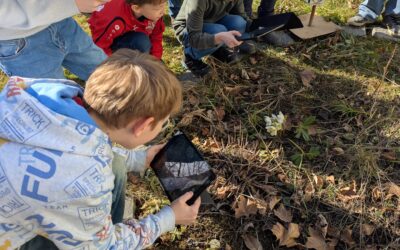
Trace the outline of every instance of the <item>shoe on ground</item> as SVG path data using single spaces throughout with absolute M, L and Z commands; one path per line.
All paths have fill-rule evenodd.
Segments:
M 400 27 L 400 16 L 390 15 L 384 15 L 383 18 L 382 25 L 383 23 L 384 27 L 391 29 L 398 28 L 399 25 Z
M 209 65 L 208 65 L 201 60 L 197 60 L 186 54 L 184 54 L 184 60 L 183 58 L 182 64 L 185 68 L 189 70 L 197 77 L 203 77 L 207 75 L 210 71 L 210 69 Z
M 352 26 L 361 27 L 370 24 L 375 23 L 375 20 L 369 19 L 365 17 L 360 16 L 359 14 L 348 19 L 347 24 Z
M 262 41 L 275 46 L 282 47 L 287 47 L 294 44 L 295 42 L 293 38 L 289 35 L 287 31 L 274 31 L 265 35 L 260 38 L 261 40 Z
M 245 41 L 240 45 L 239 46 L 239 53 L 244 54 L 250 55 L 256 53 L 256 46 L 254 42 L 252 41 Z
M 231 64 L 238 63 L 236 62 L 240 61 L 240 57 L 239 57 L 237 52 L 224 46 L 222 46 L 216 50 L 212 55 L 215 58 L 224 63 Z

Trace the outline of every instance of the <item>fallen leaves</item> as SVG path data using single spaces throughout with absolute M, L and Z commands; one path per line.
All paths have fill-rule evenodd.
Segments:
M 299 74 L 301 78 L 302 82 L 305 87 L 312 87 L 311 84 L 311 83 L 316 77 L 316 73 L 310 70 L 305 70 L 299 73 Z
M 292 222 L 293 216 L 291 212 L 292 211 L 287 210 L 283 204 L 280 204 L 279 208 L 274 210 L 274 215 L 276 216 L 280 219 L 285 222 Z
M 241 218 L 239 217 L 254 215 L 258 213 L 262 215 L 265 215 L 267 211 L 268 205 L 267 203 L 261 200 L 257 200 L 253 198 L 249 198 L 242 195 L 240 195 L 238 201 L 233 204 L 233 207 L 235 211 L 235 218 Z
M 258 239 L 251 235 L 247 234 L 243 235 L 242 236 L 242 237 L 247 248 L 251 250 L 263 250 L 263 248 L 261 244 Z
M 325 250 L 330 249 L 327 243 L 326 242 L 325 238 L 319 231 L 314 229 L 311 227 L 309 227 L 309 237 L 307 237 L 306 247 L 312 249 L 321 250 Z M 334 248 L 335 247 L 331 248 L 334 249 Z
M 281 246 L 292 247 L 298 245 L 298 243 L 294 240 L 296 239 L 300 236 L 299 225 L 295 223 L 290 223 L 287 230 L 282 224 L 278 223 L 273 226 L 271 230 L 274 235 L 276 236 L 277 240 L 279 240 L 279 245 Z
M 349 201 L 360 197 L 360 195 L 357 195 L 356 184 L 355 180 L 353 180 L 351 185 L 347 187 L 341 188 L 339 191 L 338 198 L 344 202 L 348 202 Z
M 362 233 L 367 236 L 369 236 L 374 232 L 375 228 L 374 226 L 367 224 L 362 224 L 361 227 Z

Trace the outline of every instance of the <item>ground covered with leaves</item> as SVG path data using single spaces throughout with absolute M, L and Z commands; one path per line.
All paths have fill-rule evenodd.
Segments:
M 216 204 L 215 208 L 202 208 L 198 222 L 192 226 L 176 228 L 174 232 L 162 236 L 154 245 L 154 249 L 318 249 L 400 249 L 400 49 L 396 43 L 370 38 L 358 38 L 338 33 L 333 35 L 308 41 L 303 41 L 284 49 L 260 44 L 259 52 L 236 65 L 224 65 L 208 59 L 213 68 L 211 76 L 197 83 L 184 82 L 185 93 L 183 109 L 165 135 L 169 136 L 178 129 L 187 133 L 204 154 L 218 176 L 216 182 L 208 189 Z M 135 216 L 140 217 L 156 211 L 168 203 L 157 180 L 151 171 L 142 178 L 132 177 L 128 193 L 134 200 L 136 205 Z M 338 23 L 342 23 L 350 16 L 354 14 L 360 1 L 328 0 L 319 10 L 319 14 Z M 174 37 L 171 28 L 166 28 L 164 62 L 178 74 L 183 72 L 180 62 L 182 51 Z M 299 15 L 310 10 L 301 0 L 291 1 L 277 1 L 277 12 L 294 11 Z M 77 19 L 87 29 L 85 16 Z

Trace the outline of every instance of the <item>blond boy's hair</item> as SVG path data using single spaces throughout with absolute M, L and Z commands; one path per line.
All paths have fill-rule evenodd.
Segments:
M 182 88 L 180 83 L 172 72 L 158 60 L 152 56 L 129 49 L 120 49 L 112 55 L 96 68 L 87 81 L 84 93 L 84 101 L 88 111 L 93 113 L 108 126 L 115 128 L 121 128 L 127 126 L 127 124 L 137 118 L 150 117 L 154 117 L 153 126 L 170 115 L 177 113 L 180 109 L 182 102 Z
M 158 5 L 163 3 L 167 1 L 168 0 L 125 0 L 127 4 L 132 5 L 136 5 L 141 6 L 145 4 Z

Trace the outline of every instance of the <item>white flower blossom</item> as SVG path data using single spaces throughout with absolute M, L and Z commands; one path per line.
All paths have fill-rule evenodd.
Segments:
M 276 136 L 278 132 L 279 131 L 283 130 L 283 126 L 285 119 L 285 117 L 282 112 L 278 112 L 280 113 L 278 115 L 272 114 L 271 117 L 267 116 L 264 117 L 264 119 L 266 123 L 266 129 L 268 133 L 272 136 Z

